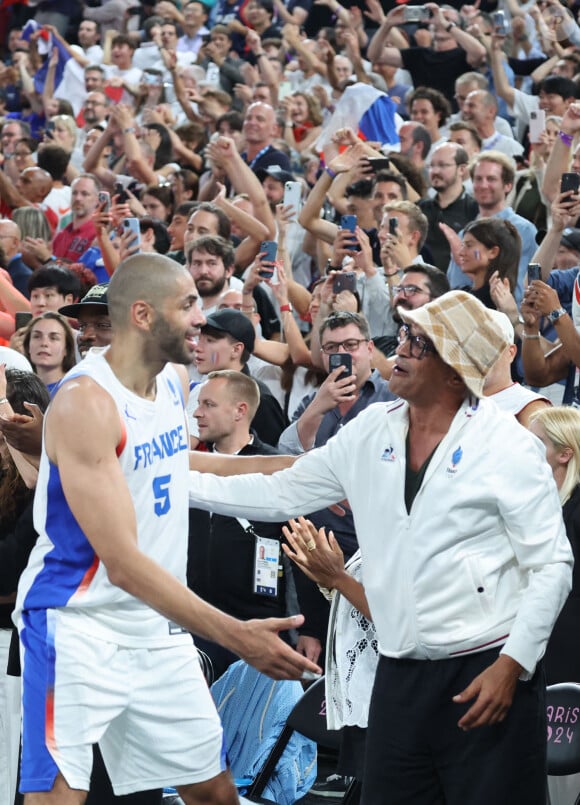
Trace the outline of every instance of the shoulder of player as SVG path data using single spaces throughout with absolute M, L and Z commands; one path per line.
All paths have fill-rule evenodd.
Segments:
M 92 430 L 102 441 L 108 441 L 107 436 L 110 435 L 112 440 L 117 442 L 121 433 L 121 424 L 116 405 L 110 394 L 93 379 L 85 375 L 79 375 L 68 380 L 59 388 L 52 401 L 47 412 L 46 424 L 49 430 L 62 436 L 77 434 L 81 431 L 87 438 Z

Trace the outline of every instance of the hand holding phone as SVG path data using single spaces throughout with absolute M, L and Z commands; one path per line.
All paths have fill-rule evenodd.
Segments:
M 530 263 L 528 266 L 527 276 L 528 274 L 528 284 L 536 280 L 541 280 L 541 268 L 540 264 L 536 263 Z

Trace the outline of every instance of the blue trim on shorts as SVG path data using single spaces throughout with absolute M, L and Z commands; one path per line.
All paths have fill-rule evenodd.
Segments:
M 24 655 L 22 680 L 23 736 L 21 767 L 20 793 L 51 791 L 59 770 L 47 747 L 47 731 L 53 727 L 53 723 L 49 723 L 53 704 L 56 654 L 54 644 L 54 633 L 45 610 L 22 612 L 23 627 L 19 633 Z

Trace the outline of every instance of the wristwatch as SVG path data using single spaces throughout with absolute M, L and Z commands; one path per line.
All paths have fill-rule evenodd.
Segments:
M 567 311 L 562 307 L 561 307 L 554 310 L 547 314 L 547 318 L 551 324 L 555 325 L 561 317 L 567 314 Z

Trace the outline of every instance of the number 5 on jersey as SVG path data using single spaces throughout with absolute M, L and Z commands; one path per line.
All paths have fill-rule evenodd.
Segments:
M 168 513 L 171 507 L 169 492 L 169 488 L 171 480 L 171 475 L 164 475 L 162 476 L 158 476 L 153 479 L 152 487 L 155 500 L 154 511 L 157 516 L 162 516 Z

